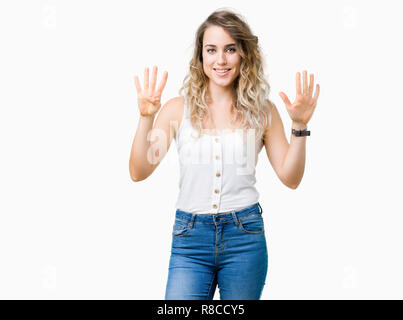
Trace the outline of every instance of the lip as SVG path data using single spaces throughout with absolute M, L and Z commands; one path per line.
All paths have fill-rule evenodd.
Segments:
M 218 75 L 220 77 L 224 77 L 229 74 L 229 72 L 233 69 L 229 68 L 227 72 L 223 73 L 218 72 L 215 70 L 226 70 L 224 69 L 218 69 L 214 68 L 213 70 L 215 71 L 216 75 Z

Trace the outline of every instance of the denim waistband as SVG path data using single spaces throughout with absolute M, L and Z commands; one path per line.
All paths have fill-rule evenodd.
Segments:
M 184 211 L 177 209 L 175 215 L 178 219 L 193 223 L 197 222 L 202 223 L 209 223 L 213 224 L 218 221 L 222 221 L 223 222 L 229 220 L 233 218 L 240 218 L 249 214 L 255 211 L 260 214 L 262 214 L 263 210 L 259 202 L 242 209 L 238 210 L 233 210 L 229 212 L 212 214 L 197 214 Z

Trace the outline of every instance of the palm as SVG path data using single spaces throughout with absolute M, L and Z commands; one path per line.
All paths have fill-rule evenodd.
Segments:
M 153 73 L 151 81 L 151 85 L 149 85 L 149 70 L 150 69 L 146 68 L 144 74 L 144 89 L 141 88 L 138 77 L 135 75 L 135 83 L 137 91 L 138 99 L 138 105 L 141 115 L 146 116 L 152 115 L 156 113 L 160 109 L 161 105 L 161 98 L 162 92 L 166 84 L 168 75 L 167 71 L 164 72 L 163 77 L 157 90 L 155 89 L 156 85 L 158 67 L 154 66 Z
M 149 91 L 151 90 L 145 90 L 139 94 L 138 97 L 138 103 L 141 115 L 150 115 L 156 113 L 159 109 L 161 105 L 161 96 L 152 92 Z
M 302 123 L 307 124 L 311 118 L 316 106 L 320 90 L 319 84 L 316 85 L 316 91 L 314 96 L 312 98 L 314 83 L 314 76 L 312 73 L 310 76 L 310 82 L 308 87 L 307 75 L 307 71 L 303 71 L 303 87 L 301 92 L 301 79 L 299 71 L 296 76 L 296 97 L 295 102 L 291 103 L 286 94 L 280 91 L 280 96 L 285 104 L 288 113 L 293 121 Z

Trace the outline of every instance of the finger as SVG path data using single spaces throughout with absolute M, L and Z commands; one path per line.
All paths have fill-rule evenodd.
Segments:
M 135 76 L 134 80 L 138 95 L 139 94 L 140 94 L 142 90 L 141 87 L 138 77 L 139 76 Z
M 320 87 L 318 83 L 316 86 L 315 96 L 314 97 L 315 103 L 317 101 L 320 91 Z
M 307 95 L 307 72 L 305 69 L 303 72 L 303 95 Z
M 296 93 L 297 95 L 301 95 L 301 79 L 300 75 L 301 76 L 299 72 L 297 72 L 296 77 Z
M 157 74 L 158 69 L 155 65 L 153 68 L 153 72 L 151 80 L 151 92 L 154 92 L 156 84 Z
M 163 90 L 164 90 L 167 80 L 168 76 L 168 72 L 166 71 L 164 71 L 162 79 L 159 86 L 157 90 L 158 95 L 161 95 Z
M 287 107 L 291 105 L 291 103 L 286 94 L 282 92 L 279 93 L 279 94 L 283 101 Z
M 314 74 L 310 74 L 310 79 L 308 93 L 308 94 L 311 98 L 312 96 L 314 85 Z
M 147 68 L 149 67 L 145 68 L 144 75 L 144 89 L 147 90 L 149 89 L 149 68 Z

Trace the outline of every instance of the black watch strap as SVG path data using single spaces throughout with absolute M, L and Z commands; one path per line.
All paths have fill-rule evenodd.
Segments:
M 310 136 L 310 131 L 306 130 L 307 129 L 302 130 L 298 130 L 292 129 L 292 134 L 296 136 Z

